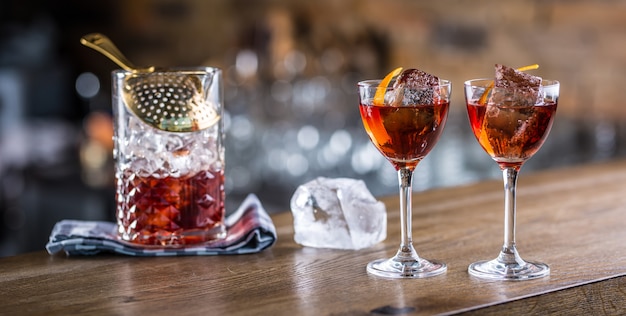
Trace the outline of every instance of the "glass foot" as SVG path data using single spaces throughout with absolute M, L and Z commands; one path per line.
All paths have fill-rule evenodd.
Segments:
M 487 261 L 481 261 L 470 264 L 468 268 L 468 273 L 473 276 L 480 278 L 494 280 L 510 280 L 514 281 L 534 279 L 544 277 L 550 275 L 550 270 L 549 266 L 543 263 L 536 263 L 524 261 L 520 263 L 504 263 L 497 259 Z
M 424 278 L 434 276 L 445 273 L 447 269 L 446 263 L 419 258 L 411 260 L 400 260 L 395 257 L 390 259 L 378 259 L 367 264 L 367 272 L 374 275 L 387 278 Z

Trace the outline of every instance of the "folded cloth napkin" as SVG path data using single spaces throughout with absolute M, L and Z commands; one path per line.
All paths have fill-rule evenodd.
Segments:
M 48 253 L 53 254 L 63 250 L 69 255 L 92 255 L 104 252 L 110 252 L 134 256 L 173 256 L 206 255 L 246 254 L 259 252 L 273 245 L 277 238 L 276 230 L 271 219 L 262 206 L 256 195 L 250 193 L 236 211 L 225 219 L 225 224 L 227 228 L 227 236 L 223 239 L 199 245 L 193 245 L 175 248 L 143 247 L 122 241 L 117 236 L 117 225 L 111 222 L 95 221 L 65 220 L 56 223 L 51 233 L 49 241 L 46 246 Z

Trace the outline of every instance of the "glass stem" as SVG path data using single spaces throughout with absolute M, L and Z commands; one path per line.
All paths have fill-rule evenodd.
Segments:
M 505 193 L 505 210 L 504 223 L 504 243 L 498 260 L 503 263 L 508 264 L 524 264 L 516 249 L 515 240 L 516 214 L 516 189 L 519 167 L 507 167 L 502 170 L 503 172 L 504 187 Z
M 414 249 L 412 243 L 412 182 L 413 170 L 406 168 L 402 168 L 398 170 L 398 175 L 400 191 L 400 201 L 401 223 L 401 244 L 397 255 L 408 257 L 417 257 L 416 251 Z

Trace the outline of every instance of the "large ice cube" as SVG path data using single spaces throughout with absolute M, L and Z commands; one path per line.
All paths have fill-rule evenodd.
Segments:
M 433 75 L 417 69 L 406 69 L 398 76 L 393 85 L 395 95 L 392 102 L 392 106 L 400 106 L 417 105 L 432 104 L 434 99 L 436 90 L 432 88 L 439 85 L 439 78 Z
M 295 242 L 304 246 L 323 248 L 348 249 L 360 249 L 368 247 L 380 242 L 386 238 L 386 229 L 387 225 L 386 208 L 382 202 L 376 200 L 369 191 L 363 181 L 346 178 L 326 178 L 320 177 L 298 187 L 291 199 L 291 209 L 294 219 L 294 238 Z
M 519 106 L 533 106 L 538 101 L 542 78 L 534 76 L 500 64 L 495 65 L 496 70 L 494 86 L 489 102 L 490 104 Z

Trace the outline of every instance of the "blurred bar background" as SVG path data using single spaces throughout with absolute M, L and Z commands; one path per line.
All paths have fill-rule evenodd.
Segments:
M 225 76 L 227 209 L 231 213 L 247 193 L 256 193 L 270 213 L 289 211 L 289 200 L 298 185 L 320 176 L 362 178 L 374 195 L 398 194 L 396 173 L 370 143 L 359 120 L 356 81 L 381 77 L 395 67 L 419 68 L 454 82 L 452 109 L 444 134 L 431 154 L 418 166 L 413 184 L 416 191 L 437 187 L 458 185 L 500 176 L 500 171 L 474 140 L 466 116 L 462 88 L 463 80 L 493 76 L 495 62 L 515 67 L 537 63 L 542 67 L 533 74 L 561 81 L 561 97 L 555 125 L 542 150 L 524 166 L 523 173 L 625 157 L 626 149 L 626 107 L 622 104 L 626 93 L 626 2 L 619 0 L 472 1 L 352 0 L 347 1 L 149 0 L 80 1 L 76 0 L 7 0 L 0 2 L 0 257 L 43 249 L 53 224 L 62 219 L 114 220 L 114 201 L 111 129 L 110 72 L 118 67 L 100 54 L 79 44 L 80 36 L 96 31 L 108 35 L 136 65 L 180 66 L 207 65 L 223 68 Z

